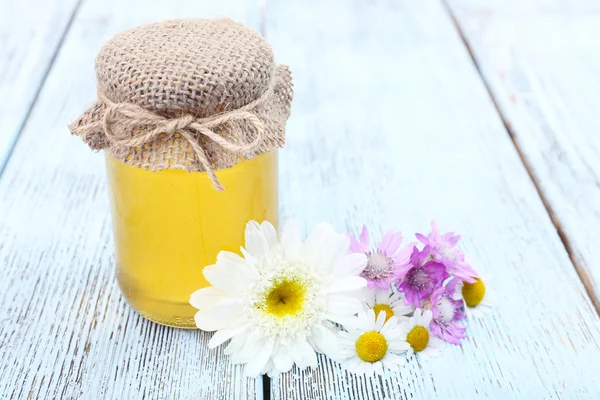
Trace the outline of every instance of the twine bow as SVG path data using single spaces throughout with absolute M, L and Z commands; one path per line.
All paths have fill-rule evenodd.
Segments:
M 99 97 L 107 106 L 103 116 L 100 121 L 76 129 L 83 138 L 92 131 L 102 128 L 106 136 L 111 142 L 123 147 L 137 147 L 158 140 L 160 135 L 165 134 L 167 139 L 178 133 L 188 142 L 196 154 L 198 160 L 218 191 L 224 191 L 223 187 L 219 181 L 204 150 L 198 141 L 196 133 L 203 135 L 227 151 L 237 154 L 241 154 L 256 149 L 264 137 L 265 127 L 263 123 L 251 110 L 263 102 L 270 96 L 274 86 L 274 81 L 265 92 L 259 98 L 240 108 L 203 118 L 198 118 L 190 114 L 174 118 L 168 118 L 131 103 L 115 103 L 99 92 Z M 235 120 L 243 120 L 248 122 L 255 131 L 255 136 L 251 143 L 237 144 L 212 131 L 217 127 Z M 131 136 L 130 132 L 137 127 L 145 127 L 139 135 Z

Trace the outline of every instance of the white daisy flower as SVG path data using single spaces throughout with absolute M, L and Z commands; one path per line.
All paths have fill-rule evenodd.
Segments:
M 374 310 L 370 309 L 366 312 L 359 313 L 352 323 L 346 325 L 347 332 L 339 332 L 339 360 L 344 368 L 358 374 L 382 374 L 385 368 L 396 372 L 399 366 L 405 362 L 405 357 L 399 356 L 408 350 L 409 346 L 404 339 L 396 317 L 392 317 L 386 320 L 385 314 L 380 312 L 376 319 Z
M 377 288 L 362 288 L 360 296 L 363 300 L 367 310 L 373 309 L 377 318 L 381 312 L 385 312 L 387 321 L 393 316 L 397 317 L 400 322 L 409 321 L 407 315 L 411 314 L 415 308 L 411 305 L 406 306 L 404 303 L 404 294 L 400 292 L 394 292 Z
M 477 274 L 476 282 L 472 283 L 461 282 L 456 286 L 456 290 L 453 297 L 456 300 L 464 300 L 465 315 L 469 318 L 475 319 L 480 318 L 491 312 L 493 305 L 493 300 L 486 286 L 493 279 L 493 275 L 485 272 Z
M 315 351 L 335 356 L 332 352 L 337 348 L 337 337 L 330 321 L 342 324 L 362 309 L 360 302 L 346 293 L 366 286 L 366 280 L 359 276 L 367 262 L 365 254 L 348 254 L 349 240 L 345 235 L 335 233 L 330 225 L 322 224 L 302 243 L 298 225 L 293 222 L 286 224 L 279 239 L 273 226 L 267 222 L 260 224 L 250 220 L 245 231 L 245 248 L 240 249 L 245 257 L 226 251 L 219 252 L 216 264 L 204 268 L 203 273 L 212 286 L 198 290 L 191 295 L 190 303 L 199 310 L 195 317 L 196 325 L 204 331 L 216 331 L 208 344 L 212 348 L 232 339 L 224 351 L 232 356 L 232 363 L 245 365 L 245 375 L 256 376 L 262 373 L 273 375 L 290 370 L 294 363 L 301 369 L 318 364 Z
M 441 350 L 444 346 L 444 341 L 432 335 L 430 331 L 430 325 L 432 318 L 432 311 L 428 310 L 422 310 L 417 308 L 408 323 L 399 325 L 402 329 L 402 336 L 404 340 L 409 346 L 407 353 L 408 359 L 418 352 L 420 360 L 438 356 Z

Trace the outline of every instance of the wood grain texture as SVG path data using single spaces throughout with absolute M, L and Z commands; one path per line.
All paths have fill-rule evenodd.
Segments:
M 589 2 L 557 2 L 554 8 L 530 8 L 508 12 L 494 8 L 474 10 L 459 2 L 450 2 L 464 36 L 510 130 L 515 142 L 523 156 L 543 196 L 557 228 L 561 232 L 575 265 L 600 313 L 600 247 L 597 239 L 600 235 L 600 107 L 597 97 L 600 92 L 600 4 Z
M 82 5 L 58 55 L 22 134 L 0 180 L 0 269 L 0 398 L 47 399 L 235 399 L 262 398 L 262 380 L 244 379 L 241 369 L 231 365 L 220 349 L 211 352 L 206 345 L 209 334 L 167 328 L 148 322 L 134 312 L 124 301 L 114 280 L 113 251 L 102 154 L 94 154 L 77 138 L 71 137 L 66 126 L 90 104 L 95 95 L 94 58 L 102 43 L 117 31 L 149 21 L 180 17 L 206 17 L 226 15 L 255 27 L 259 27 L 260 9 L 254 1 L 238 1 L 221 4 L 207 1 L 89 0 Z
M 600 379 L 595 371 L 600 357 L 600 322 L 528 174 L 444 6 L 439 1 L 347 0 L 320 1 L 316 0 L 291 1 L 275 0 L 266 3 L 266 32 L 280 62 L 291 64 L 294 73 L 296 94 L 288 131 L 288 143 L 280 158 L 283 217 L 295 215 L 312 228 L 321 220 L 331 221 L 340 229 L 357 233 L 363 222 L 380 234 L 391 228 L 401 228 L 407 235 L 428 229 L 430 219 L 435 219 L 441 228 L 463 233 L 462 249 L 476 257 L 476 266 L 495 275 L 488 287 L 496 302 L 495 312 L 482 320 L 469 321 L 469 338 L 462 347 L 447 347 L 440 358 L 421 363 L 411 362 L 396 375 L 367 379 L 342 372 L 336 363 L 323 359 L 317 371 L 293 372 L 272 381 L 272 399 L 473 399 L 477 398 L 508 399 L 591 399 L 600 397 Z
M 0 94 L 0 164 L 0 174 L 4 166 L 15 141 L 23 126 L 40 87 L 44 80 L 78 3 L 78 0 L 49 0 L 44 2 L 44 6 L 40 8 L 37 0 L 0 0 Z

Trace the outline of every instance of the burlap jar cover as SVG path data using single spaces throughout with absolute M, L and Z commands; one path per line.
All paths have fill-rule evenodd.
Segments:
M 242 159 L 248 159 L 283 146 L 285 141 L 285 123 L 289 115 L 293 92 L 290 72 L 286 66 L 276 66 L 271 48 L 264 38 L 253 31 L 228 19 L 209 20 L 191 19 L 160 22 L 145 25 L 119 33 L 104 45 L 96 59 L 98 99 L 85 113 L 69 126 L 72 133 L 80 137 L 94 150 L 104 149 L 112 156 L 130 165 L 157 171 L 165 169 L 178 169 L 207 172 L 218 190 L 223 190 L 213 170 L 231 167 Z

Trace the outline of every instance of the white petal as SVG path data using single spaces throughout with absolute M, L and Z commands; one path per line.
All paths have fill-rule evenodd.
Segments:
M 340 350 L 338 355 L 339 359 L 334 361 L 343 362 L 348 359 L 355 356 L 356 356 L 356 351 L 350 348 L 344 348 Z
M 233 253 L 221 252 L 218 257 L 218 264 L 208 266 L 203 269 L 203 275 L 210 284 L 226 292 L 238 294 L 244 293 L 249 289 L 249 284 L 255 280 L 257 275 L 253 268 L 245 263 L 234 261 Z M 241 257 L 237 256 L 242 261 Z
M 405 362 L 405 358 L 393 354 L 389 352 L 388 352 L 381 361 L 385 367 L 393 371 L 397 371 L 398 370 L 398 366 L 403 364 Z
M 382 375 L 383 373 L 383 365 L 381 361 L 378 361 L 372 364 L 374 372 L 379 375 Z
M 361 302 L 352 297 L 341 295 L 334 294 L 326 295 L 326 310 L 329 312 L 340 315 L 346 315 L 350 316 L 358 313 L 362 310 L 362 306 Z
M 350 333 L 344 331 L 340 331 L 339 333 L 338 331 L 339 340 L 340 340 L 346 343 L 352 343 L 354 342 L 353 338 L 350 334 Z
M 360 358 L 356 357 L 349 360 L 348 360 L 347 364 L 347 368 L 352 371 L 353 371 L 358 374 L 364 374 L 369 371 L 367 367 L 370 366 L 370 363 L 363 362 Z
M 266 365 L 269 360 L 270 359 L 274 343 L 272 339 L 267 339 L 261 347 L 257 354 L 255 358 L 251 359 L 248 363 L 245 368 L 245 372 L 246 376 L 251 377 L 257 377 Z
M 319 264 L 331 266 L 332 267 L 336 265 L 337 260 L 346 258 L 349 248 L 350 239 L 346 235 L 340 234 L 332 234 L 329 241 L 321 252 L 318 261 Z M 358 259 L 364 258 L 366 267 L 366 256 L 363 254 L 358 254 Z M 351 275 L 358 275 L 362 270 L 362 268 L 359 272 Z M 349 275 L 347 274 L 343 274 L 340 276 Z
M 288 372 L 293 367 L 294 361 L 287 348 L 281 348 L 278 352 L 273 358 L 273 363 L 274 361 L 275 368 L 281 372 Z
M 259 336 L 254 333 L 247 337 L 247 339 L 239 351 L 231 354 L 231 359 L 234 364 L 246 364 L 251 360 L 257 357 L 257 354 L 260 350 L 266 341 L 264 337 Z
M 243 308 L 243 299 L 232 299 L 230 300 L 223 300 L 213 307 L 199 310 L 195 315 L 194 319 L 198 328 L 205 331 L 213 331 L 222 329 L 233 325 L 238 320 Z
M 216 305 L 217 302 L 222 299 L 227 297 L 225 293 L 221 290 L 215 287 L 212 286 L 200 289 L 192 293 L 190 297 L 190 304 L 197 309 L 210 308 Z
M 403 341 L 388 341 L 388 350 L 393 353 L 398 354 L 404 353 L 404 352 L 408 351 L 411 346 L 407 342 Z
M 402 303 L 398 303 L 396 306 L 392 307 L 392 309 L 394 313 L 394 315 L 399 316 L 405 316 L 413 312 L 414 311 L 412 306 L 406 306 Z
M 223 329 L 219 330 L 213 335 L 208 344 L 208 347 L 212 349 L 220 345 L 226 341 L 246 330 L 248 325 L 246 324 L 241 324 L 236 326 L 227 327 Z
M 397 305 L 399 303 L 404 303 L 404 297 L 403 293 L 399 292 L 392 292 L 391 295 L 388 300 L 389 303 L 388 304 L 393 307 Z
M 337 234 L 330 225 L 322 223 L 308 236 L 305 242 L 301 247 L 301 251 L 307 261 L 313 264 L 318 264 L 323 273 L 327 274 L 331 272 L 334 260 L 342 256 L 347 253 L 349 245 L 349 239 L 345 235 Z
M 290 219 L 284 226 L 281 235 L 281 244 L 287 258 L 294 260 L 298 258 L 299 251 L 301 244 L 300 230 L 298 221 L 294 219 Z
M 355 317 L 353 316 L 334 314 L 336 313 L 326 313 L 325 316 L 329 321 L 339 324 L 346 328 L 346 327 L 351 328 L 354 323 Z
M 314 350 L 306 340 L 298 338 L 291 343 L 289 350 L 292 357 L 298 368 L 303 369 L 309 367 L 316 367 L 317 363 L 317 359 L 316 354 Z
M 269 246 L 266 238 L 260 225 L 255 221 L 249 221 L 246 227 L 245 234 L 245 250 L 249 252 L 253 257 L 259 258 L 265 254 L 269 251 Z
M 375 296 L 375 300 L 376 304 L 389 304 L 391 292 L 389 290 L 375 289 L 374 288 Z
M 392 334 L 399 332 L 397 331 L 399 330 L 395 329 L 398 322 L 398 318 L 394 316 L 384 323 L 383 327 L 381 328 L 379 332 L 385 336 L 390 335 L 394 335 Z M 379 316 L 385 314 L 380 312 Z
M 370 308 L 366 314 L 368 322 L 368 323 L 365 324 L 365 326 L 368 330 L 379 330 L 377 329 L 376 329 L 377 321 L 377 315 L 376 315 L 374 310 Z
M 224 350 L 224 354 L 231 355 L 240 352 L 248 341 L 249 336 L 247 332 L 248 331 L 244 331 L 233 337 L 231 341 Z
M 268 374 L 269 374 L 270 377 L 273 374 L 278 374 L 278 372 L 273 363 L 272 358 L 270 358 L 263 368 L 260 373 L 261 375 Z
M 237 271 L 251 277 L 258 275 L 257 271 L 253 264 L 244 258 L 239 255 L 239 254 L 227 251 L 221 251 L 217 256 L 217 265 L 227 268 L 233 268 Z
M 365 254 L 357 253 L 351 254 L 346 254 L 339 257 L 334 261 L 332 269 L 332 274 L 336 277 L 351 276 L 355 276 L 360 274 L 365 268 L 367 264 L 367 258 Z
M 314 344 L 317 351 L 321 353 L 326 355 L 336 361 L 339 357 L 340 348 L 335 332 L 321 325 L 317 325 L 312 328 L 311 333 L 311 340 Z
M 444 347 L 445 346 L 445 342 L 441 339 L 436 337 L 431 336 L 428 345 L 434 348 L 440 349 Z
M 421 320 L 423 326 L 427 327 L 430 325 L 432 318 L 432 311 L 430 310 L 425 310 L 422 315 Z
M 366 368 L 368 376 L 369 375 L 373 375 L 375 371 L 375 364 L 373 363 L 366 363 Z
M 386 313 L 380 312 L 377 317 L 375 324 L 375 328 L 373 329 L 377 332 L 380 332 L 383 327 L 385 323 L 386 315 Z
M 366 287 L 367 282 L 364 278 L 357 276 L 346 276 L 348 277 L 339 278 L 334 281 L 325 289 L 325 293 L 334 293 L 341 292 L 350 291 Z
M 266 221 L 264 221 L 261 225 L 262 230 L 265 236 L 267 243 L 271 249 L 275 249 L 279 245 L 278 240 L 276 229 L 274 227 L 270 222 Z

